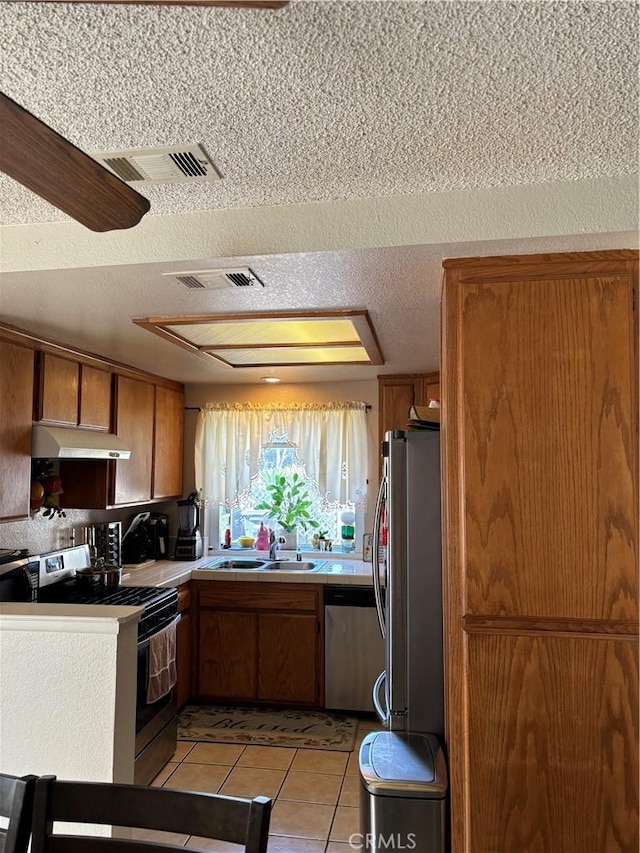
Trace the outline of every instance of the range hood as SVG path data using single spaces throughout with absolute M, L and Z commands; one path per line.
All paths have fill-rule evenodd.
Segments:
M 115 434 L 76 428 L 51 427 L 40 424 L 34 424 L 32 431 L 32 458 L 90 459 L 129 459 L 131 451 Z

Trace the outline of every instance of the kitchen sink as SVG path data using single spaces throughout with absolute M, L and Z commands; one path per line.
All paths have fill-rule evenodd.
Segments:
M 265 570 L 288 571 L 304 571 L 306 572 L 319 570 L 324 565 L 326 561 L 311 561 L 282 560 L 270 562 L 265 566 Z
M 201 569 L 256 570 L 264 569 L 268 565 L 267 561 L 245 558 L 238 558 L 236 559 L 220 559 L 199 567 Z
M 307 572 L 318 571 L 327 561 L 299 561 L 286 559 L 271 561 L 247 558 L 228 559 L 222 558 L 197 567 L 202 570 L 229 570 L 272 571 Z

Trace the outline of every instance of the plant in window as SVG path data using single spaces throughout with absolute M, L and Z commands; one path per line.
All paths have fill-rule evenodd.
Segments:
M 312 518 L 309 510 L 312 505 L 307 486 L 297 472 L 288 477 L 282 474 L 275 473 L 266 487 L 269 496 L 254 508 L 267 511 L 270 518 L 274 521 L 286 532 L 291 532 L 298 528 L 305 531 L 309 528 L 316 529 L 320 525 Z

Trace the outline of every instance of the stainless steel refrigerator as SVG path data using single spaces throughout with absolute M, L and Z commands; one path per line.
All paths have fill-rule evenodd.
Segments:
M 373 687 L 373 702 L 384 730 L 365 737 L 360 750 L 361 807 L 360 812 L 364 849 L 375 853 L 402 844 L 425 853 L 442 853 L 446 848 L 446 813 L 447 781 L 446 766 L 442 745 L 444 741 L 444 698 L 442 608 L 440 461 L 440 432 L 435 424 L 433 429 L 387 432 L 383 446 L 383 469 L 374 522 L 374 541 L 382 544 L 374 553 L 374 586 L 380 628 L 385 641 L 385 668 Z

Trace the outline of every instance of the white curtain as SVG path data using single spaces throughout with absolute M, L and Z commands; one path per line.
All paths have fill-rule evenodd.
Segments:
M 257 475 L 261 447 L 268 442 L 272 434 L 283 435 L 296 446 L 298 457 L 304 464 L 307 475 L 317 481 L 320 492 L 329 501 L 344 504 L 350 502 L 362 507 L 367 488 L 367 444 L 366 407 L 364 403 L 345 403 L 285 405 L 237 404 L 208 404 L 198 414 L 195 445 L 196 486 L 206 502 L 230 506 L 235 504 L 239 495 L 249 489 L 251 479 Z

